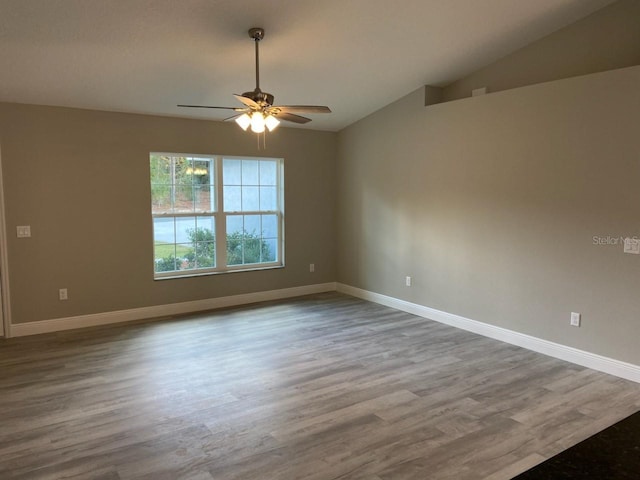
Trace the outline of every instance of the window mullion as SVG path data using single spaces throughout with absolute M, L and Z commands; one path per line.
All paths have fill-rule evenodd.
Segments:
M 240 211 L 226 212 L 226 214 L 231 215 L 266 215 L 271 214 L 276 215 L 280 214 L 280 210 L 258 210 L 254 211 Z
M 216 213 L 215 217 L 216 233 L 215 232 L 216 244 L 215 252 L 216 256 L 216 266 L 218 269 L 226 267 L 226 214 L 224 213 L 223 190 L 224 179 L 223 178 L 223 165 L 222 158 L 218 156 L 215 158 L 216 178 L 215 176 L 216 205 Z
M 215 215 L 215 212 L 211 211 L 212 212 L 206 211 L 199 212 L 187 212 L 165 213 L 156 213 L 152 214 L 152 218 L 172 218 L 193 217 L 209 217 Z

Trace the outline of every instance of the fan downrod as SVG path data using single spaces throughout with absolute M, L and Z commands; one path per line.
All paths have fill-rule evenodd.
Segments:
M 260 88 L 259 57 L 259 41 L 264 38 L 265 32 L 263 28 L 259 27 L 254 27 L 248 30 L 249 37 L 255 40 L 255 60 L 256 86 L 253 92 L 245 92 L 241 95 L 251 99 L 262 107 L 273 105 L 274 100 L 274 96 L 266 92 L 262 92 Z

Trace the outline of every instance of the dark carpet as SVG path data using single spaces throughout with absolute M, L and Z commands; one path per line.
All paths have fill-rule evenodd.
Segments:
M 640 480 L 640 411 L 623 420 L 517 476 L 512 480 L 563 480 L 567 479 L 610 480 Z

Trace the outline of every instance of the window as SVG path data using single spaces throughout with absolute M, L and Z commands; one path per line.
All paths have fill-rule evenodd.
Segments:
M 155 278 L 198 275 L 243 270 L 279 267 L 283 265 L 283 161 L 279 159 L 184 155 L 163 153 L 150 153 L 151 198 L 153 225 Z

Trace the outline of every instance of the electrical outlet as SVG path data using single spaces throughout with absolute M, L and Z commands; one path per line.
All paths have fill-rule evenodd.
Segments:
M 412 280 L 411 276 L 406 276 L 405 279 L 405 284 L 407 287 L 411 287 L 412 285 Z
M 580 327 L 581 318 L 581 314 L 576 312 L 571 312 L 570 322 L 571 326 Z
M 315 272 L 315 264 L 311 263 L 310 265 L 309 263 L 309 272 L 311 272 L 311 273 Z
M 67 300 L 68 298 L 68 292 L 66 288 L 61 288 L 63 289 L 59 289 L 59 300 Z
M 636 254 L 640 254 L 640 239 L 633 237 L 635 238 L 629 238 L 629 237 L 624 239 L 624 253 Z

